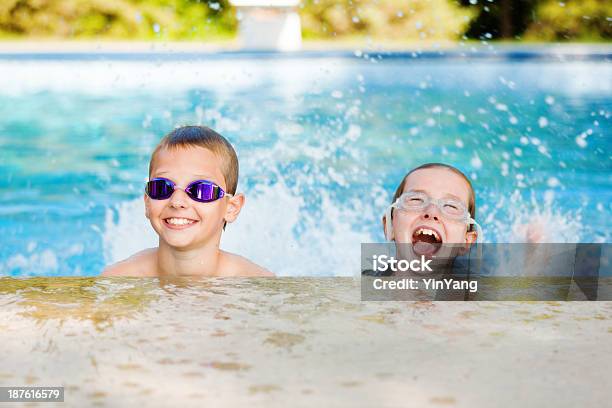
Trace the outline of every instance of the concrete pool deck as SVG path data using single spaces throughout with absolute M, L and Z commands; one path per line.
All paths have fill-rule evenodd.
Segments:
M 65 406 L 142 406 L 389 407 L 515 407 L 598 407 L 606 405 L 610 398 L 612 354 L 612 302 L 360 302 L 358 281 L 348 278 L 213 279 L 197 281 L 166 281 L 138 279 L 59 278 L 5 279 L 0 279 L 0 361 L 0 386 L 65 386 Z

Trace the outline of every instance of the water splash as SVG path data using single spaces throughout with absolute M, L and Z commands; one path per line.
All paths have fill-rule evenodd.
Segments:
M 559 205 L 555 201 L 555 194 L 550 190 L 545 193 L 543 201 L 538 201 L 536 195 L 532 193 L 529 199 L 525 199 L 520 190 L 516 190 L 508 197 L 500 197 L 495 206 L 487 212 L 483 227 L 486 231 L 490 231 L 490 238 L 486 242 L 531 243 L 569 243 L 580 242 L 584 227 L 582 220 L 581 209 L 573 210 L 561 210 Z
M 157 246 L 158 240 L 156 235 L 145 215 L 144 203 L 142 199 L 137 199 L 120 203 L 114 207 L 107 209 L 105 214 L 104 229 L 101 233 L 105 263 L 111 264 L 125 259 L 141 250 Z

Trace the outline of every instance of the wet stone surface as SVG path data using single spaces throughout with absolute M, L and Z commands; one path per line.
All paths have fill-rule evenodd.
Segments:
M 429 406 L 603 406 L 609 399 L 609 368 L 612 363 L 612 302 L 360 302 L 359 282 L 349 278 L 225 279 L 184 280 L 83 278 L 39 278 L 18 280 L 3 277 L 0 282 L 0 386 L 64 386 L 66 406 L 169 406 L 274 406 L 342 406 L 360 407 Z

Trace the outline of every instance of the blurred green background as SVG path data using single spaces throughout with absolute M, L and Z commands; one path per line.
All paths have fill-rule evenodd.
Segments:
M 316 40 L 323 39 L 370 38 L 374 40 L 402 41 L 453 40 L 469 38 L 486 40 L 555 41 L 609 41 L 612 36 L 612 1 L 583 0 L 314 0 L 303 0 L 299 7 L 304 38 Z M 212 40 L 233 38 L 236 33 L 240 16 L 227 0 L 0 0 L 0 39 L 17 39 L 24 38 L 140 40 Z

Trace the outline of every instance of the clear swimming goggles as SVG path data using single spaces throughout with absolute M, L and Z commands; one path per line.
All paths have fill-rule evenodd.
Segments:
M 396 201 L 387 208 L 385 215 L 387 235 L 390 236 L 392 231 L 392 221 L 391 217 L 393 208 L 404 211 L 423 212 L 428 206 L 432 204 L 436 205 L 442 214 L 447 218 L 451 220 L 475 226 L 477 233 L 477 243 L 481 243 L 484 238 L 482 230 L 479 224 L 471 217 L 467 208 L 462 202 L 451 198 L 443 199 L 433 199 L 426 194 L 421 192 L 405 192 Z

